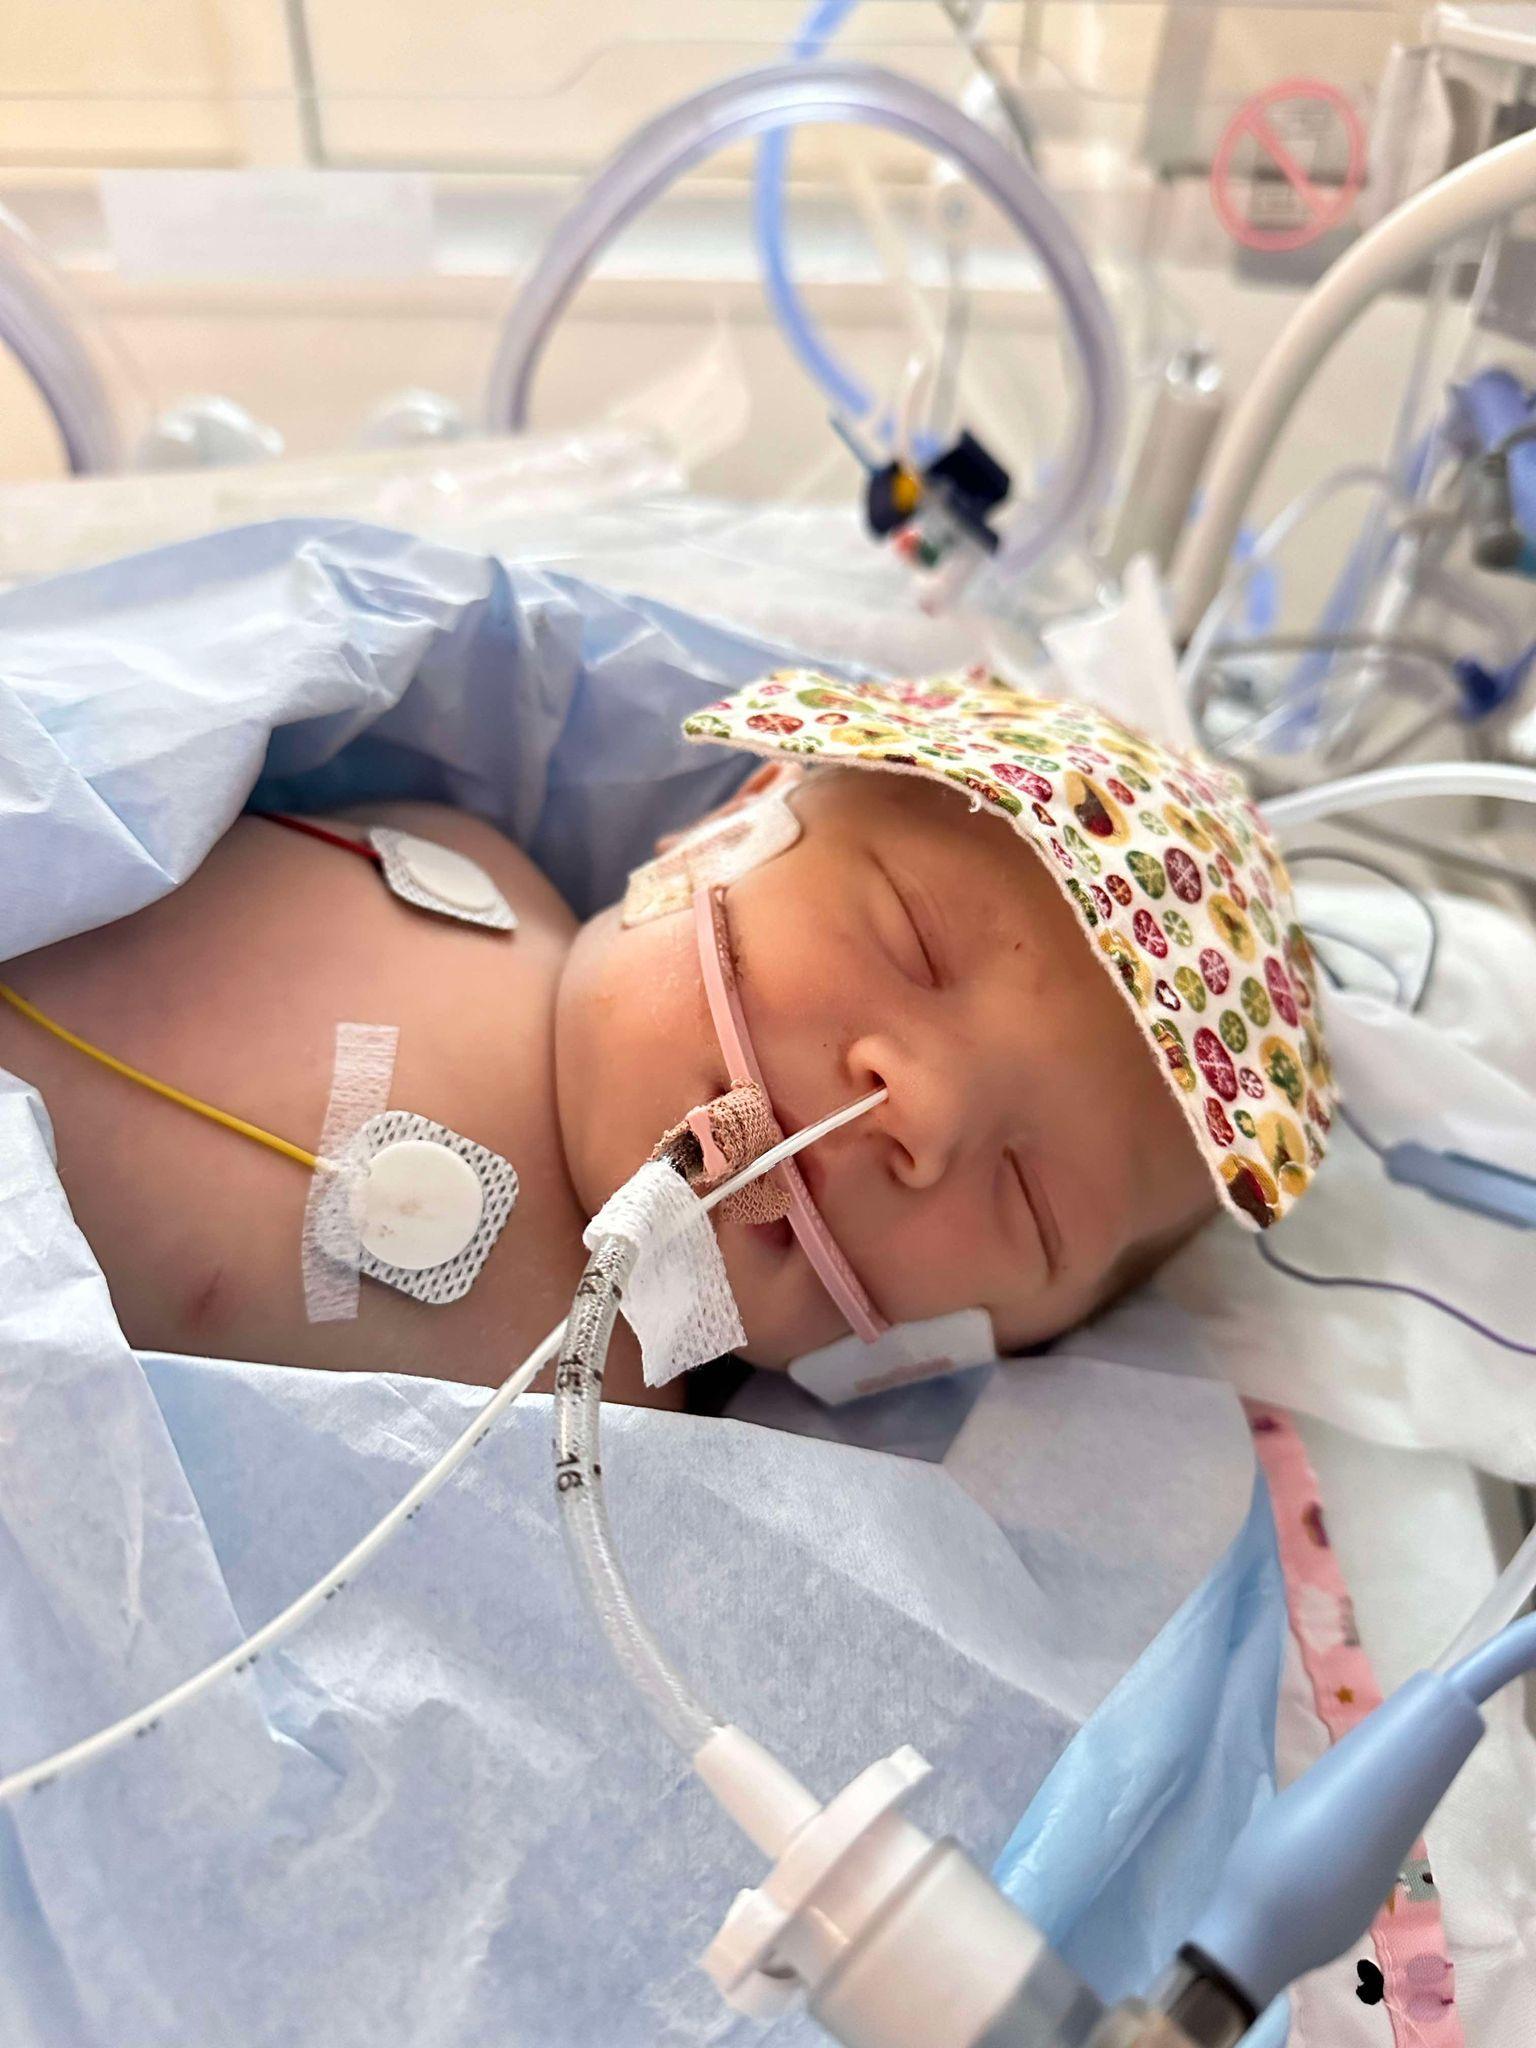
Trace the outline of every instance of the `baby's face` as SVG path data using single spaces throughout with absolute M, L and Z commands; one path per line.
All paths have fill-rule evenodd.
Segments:
M 811 1195 L 878 1309 L 894 1323 L 978 1305 L 990 1310 L 1002 1350 L 1037 1343 L 1089 1315 L 1127 1265 L 1184 1235 L 1215 1204 L 1209 1174 L 1134 1019 L 1037 856 L 1002 820 L 971 812 L 963 794 L 917 778 L 847 770 L 810 775 L 792 796 L 803 831 L 796 844 L 731 885 L 726 901 L 744 1011 L 774 1110 L 787 1133 L 882 1085 L 889 1100 L 798 1156 Z M 687 1110 L 730 1085 L 704 997 L 692 917 L 678 913 L 625 929 L 615 908 L 580 932 L 562 978 L 558 1022 L 558 1103 L 568 1162 L 580 1201 L 594 1212 Z M 755 1363 L 779 1366 L 847 1330 L 787 1226 L 720 1223 L 719 1237 Z

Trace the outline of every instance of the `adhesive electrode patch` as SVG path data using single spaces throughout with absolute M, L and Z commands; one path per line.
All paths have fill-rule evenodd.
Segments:
M 519 1191 L 518 1175 L 506 1158 L 444 1126 L 407 1110 L 388 1110 L 364 1123 L 347 1150 L 342 1170 L 356 1175 L 352 1194 L 360 1272 L 426 1304 L 445 1305 L 461 1298 L 473 1286 L 510 1215 Z
M 380 856 L 384 878 L 392 893 L 411 905 L 457 921 L 509 934 L 517 928 L 517 917 L 489 874 L 480 865 L 453 849 L 393 828 L 373 827 L 368 834 L 369 843 Z
M 456 1258 L 472 1242 L 484 1211 L 484 1191 L 473 1165 L 439 1143 L 409 1138 L 390 1145 L 373 1157 L 359 1195 L 359 1238 L 363 1249 L 385 1262 L 418 1273 Z

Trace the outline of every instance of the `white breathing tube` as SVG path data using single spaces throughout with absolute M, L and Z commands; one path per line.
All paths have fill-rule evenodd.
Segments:
M 1393 765 L 1265 799 L 1261 805 L 1269 821 L 1281 830 L 1335 814 L 1387 802 L 1453 796 L 1474 796 L 1536 803 L 1536 769 L 1506 763 L 1451 761 Z
M 875 66 L 841 61 L 828 63 L 781 63 L 740 74 L 675 103 L 632 136 L 597 174 L 557 226 L 507 318 L 492 364 L 485 409 L 492 431 L 519 430 L 526 424 L 534 372 L 556 322 L 608 242 L 688 169 L 732 142 L 793 125 L 862 122 L 890 130 L 952 159 L 1018 229 L 1049 278 L 1062 307 L 1081 376 L 1074 427 L 1038 499 L 1003 535 L 993 568 L 1003 577 L 1021 577 L 1077 538 L 1110 492 L 1118 459 L 1125 414 L 1124 375 L 1113 318 L 1070 224 L 1037 177 L 1014 153 L 947 99 L 913 80 Z
M 561 1349 L 568 1322 L 562 1321 L 491 1397 L 437 1461 L 336 1564 L 276 1616 L 210 1664 L 132 1713 L 43 1759 L 0 1778 L 0 1804 L 41 1789 L 61 1775 L 92 1762 L 156 1728 L 166 1716 L 193 1703 L 226 1676 L 242 1672 L 292 1634 L 320 1608 L 344 1590 L 443 1485 L 488 1434 L 495 1423 Z M 781 1141 L 703 1199 L 706 1210 L 802 1149 L 885 1101 L 887 1092 L 883 1087 Z M 595 1609 L 607 1635 L 614 1641 L 605 1610 Z M 637 1675 L 622 1652 L 620 1661 L 631 1676 Z M 705 1733 L 714 1725 L 705 1717 Z M 598 1539 L 606 1538 L 606 1521 Z
M 556 1380 L 556 1478 L 566 1535 L 576 1576 L 594 1618 L 622 1669 L 664 1732 L 690 1762 L 723 1724 L 701 1704 L 667 1659 L 637 1611 L 617 1557 L 604 1501 L 599 1450 L 603 1366 L 622 1292 L 637 1257 L 633 1244 L 610 1236 L 596 1244 L 568 1319 Z M 706 1212 L 813 1141 L 884 1103 L 889 1092 L 883 1086 L 814 1125 L 781 1141 L 702 1199 Z

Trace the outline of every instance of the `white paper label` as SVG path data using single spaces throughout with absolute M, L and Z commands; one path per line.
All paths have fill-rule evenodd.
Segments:
M 246 171 L 112 171 L 101 174 L 100 188 L 107 235 L 118 270 L 128 277 L 188 278 L 363 277 L 414 275 L 433 267 L 433 203 L 431 179 L 417 173 L 329 172 L 283 169 Z

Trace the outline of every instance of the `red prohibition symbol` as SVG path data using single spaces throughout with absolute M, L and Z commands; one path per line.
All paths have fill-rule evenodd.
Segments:
M 1335 87 L 1317 79 L 1291 78 L 1273 84 L 1240 106 L 1220 138 L 1212 164 L 1210 183 L 1214 208 L 1231 237 L 1252 250 L 1274 253 L 1295 250 L 1312 243 L 1346 219 L 1363 184 L 1366 162 L 1365 129 L 1349 99 Z M 1296 144 L 1321 132 L 1343 136 L 1346 164 L 1339 184 L 1318 186 L 1299 159 Z M 1290 189 L 1292 220 L 1268 223 L 1252 216 L 1256 187 L 1253 170 L 1267 159 Z M 1244 143 L 1252 146 L 1252 167 L 1240 178 L 1235 172 L 1235 160 Z M 1309 153 L 1315 162 L 1319 150 L 1314 146 Z

